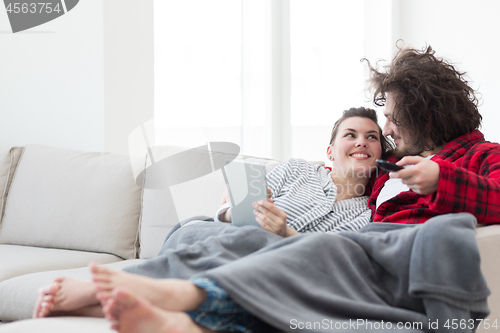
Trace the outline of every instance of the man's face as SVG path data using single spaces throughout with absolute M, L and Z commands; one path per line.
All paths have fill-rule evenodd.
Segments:
M 383 136 L 391 136 L 394 141 L 396 145 L 395 153 L 399 157 L 410 155 L 416 155 L 420 153 L 420 148 L 412 144 L 410 140 L 409 134 L 403 129 L 394 124 L 392 115 L 393 115 L 395 104 L 395 93 L 389 91 L 386 95 L 386 102 L 385 104 L 384 115 L 386 119 L 386 122 L 383 129 Z

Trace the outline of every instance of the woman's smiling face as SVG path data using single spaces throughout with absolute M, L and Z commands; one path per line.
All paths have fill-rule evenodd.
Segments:
M 328 147 L 327 154 L 332 157 L 333 167 L 337 169 L 337 172 L 341 172 L 345 174 L 353 172 L 353 176 L 360 177 L 369 177 L 371 172 L 376 169 L 376 160 L 381 158 L 382 150 L 380 139 L 380 134 L 378 125 L 370 119 L 362 117 L 351 117 L 344 120 L 339 126 L 338 131 L 332 146 Z

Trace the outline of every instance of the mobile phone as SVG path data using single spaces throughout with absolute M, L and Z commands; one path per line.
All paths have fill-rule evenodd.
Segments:
M 379 167 L 384 170 L 391 172 L 399 171 L 400 170 L 405 168 L 403 167 L 395 164 L 384 160 L 377 159 L 376 161 Z
M 228 189 L 231 207 L 231 216 L 232 224 L 236 226 L 255 225 L 261 226 L 255 219 L 252 203 L 261 200 L 267 200 L 267 188 L 265 167 L 261 164 L 247 161 L 235 160 L 225 166 L 223 172 Z

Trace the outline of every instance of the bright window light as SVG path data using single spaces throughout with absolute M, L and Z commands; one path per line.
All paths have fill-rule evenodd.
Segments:
M 364 68 L 360 61 L 364 56 L 364 1 L 345 1 L 315 0 L 311 1 L 291 0 L 290 5 L 291 80 L 291 96 L 292 156 L 313 160 L 324 159 L 334 121 L 339 118 L 343 110 L 364 105 Z
M 192 145 L 196 143 L 221 139 L 225 141 L 238 141 L 241 120 L 241 2 L 232 0 L 194 0 L 172 1 L 155 1 L 155 114 L 156 144 Z M 219 134 L 228 134 L 229 138 L 221 138 Z

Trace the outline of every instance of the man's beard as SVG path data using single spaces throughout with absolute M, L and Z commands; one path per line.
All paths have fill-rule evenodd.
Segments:
M 421 147 L 418 146 L 414 144 L 409 144 L 405 142 L 405 146 L 401 148 L 397 147 L 396 146 L 395 153 L 398 158 L 403 158 L 401 157 L 408 156 L 419 155 L 422 151 Z

